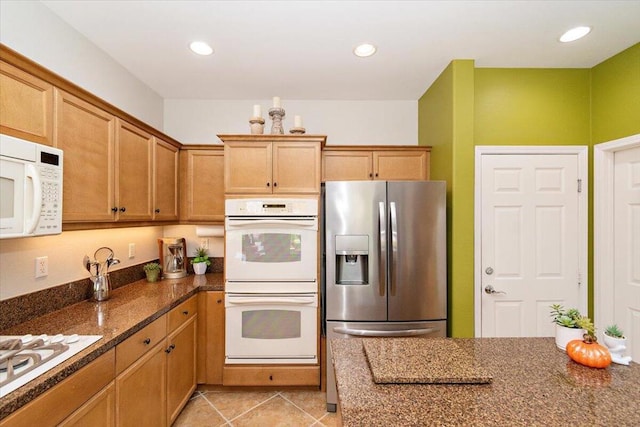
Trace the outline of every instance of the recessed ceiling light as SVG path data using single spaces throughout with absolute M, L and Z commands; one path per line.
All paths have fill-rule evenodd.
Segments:
M 364 43 L 355 47 L 353 51 L 356 56 L 361 57 L 367 57 L 371 56 L 376 53 L 377 48 L 374 45 L 366 43 Z
M 213 49 L 205 42 L 199 41 L 195 41 L 190 44 L 190 49 L 195 53 L 201 55 L 209 55 L 213 53 Z
M 591 30 L 591 28 L 587 26 L 579 26 L 569 30 L 563 34 L 560 38 L 560 42 L 571 42 L 579 39 L 587 35 Z

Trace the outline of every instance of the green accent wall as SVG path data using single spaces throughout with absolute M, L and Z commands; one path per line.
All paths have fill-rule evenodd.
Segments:
M 591 69 L 592 89 L 592 140 L 593 144 L 609 141 L 640 133 L 640 42 L 599 64 Z
M 593 182 L 592 144 L 640 133 L 640 43 L 589 69 L 516 69 L 474 68 L 474 60 L 453 60 L 418 101 L 418 144 L 432 146 L 431 161 L 431 179 L 447 181 L 448 231 L 449 335 L 456 337 L 474 337 L 473 241 L 474 227 L 474 161 L 476 145 L 586 145 L 590 147 L 589 162 L 589 183 Z M 589 312 L 593 314 L 593 228 L 592 185 L 589 185 Z

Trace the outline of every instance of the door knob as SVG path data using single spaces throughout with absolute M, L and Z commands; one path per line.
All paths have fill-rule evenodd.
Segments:
M 490 294 L 505 294 L 506 296 L 506 292 L 502 291 L 496 291 L 493 287 L 492 285 L 487 285 L 484 289 L 485 293 Z

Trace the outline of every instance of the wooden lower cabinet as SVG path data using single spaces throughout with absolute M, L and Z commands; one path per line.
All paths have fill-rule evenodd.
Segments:
M 223 376 L 223 385 L 228 386 L 320 386 L 320 367 L 316 365 L 310 366 L 230 366 L 228 365 L 224 367 Z
M 83 427 L 87 426 L 96 427 L 110 427 L 115 426 L 115 383 L 113 380 L 109 385 L 91 399 L 60 424 L 61 427 Z
M 120 374 L 116 379 L 116 426 L 166 426 L 166 411 L 162 409 L 166 407 L 166 368 L 167 360 L 164 340 L 149 351 Z
M 99 395 L 114 379 L 114 369 L 115 351 L 112 349 L 98 358 L 35 399 L 0 421 L 0 427 L 16 427 L 21 426 L 28 427 L 39 426 L 37 427 L 56 426 L 76 411 L 82 409 L 83 405 L 92 406 L 88 403 L 95 397 Z M 108 403 L 102 402 L 97 404 L 105 414 L 111 414 Z M 94 424 L 99 426 L 104 425 L 110 425 L 108 421 L 104 424 Z M 86 412 L 92 412 L 90 408 L 85 407 Z
M 169 425 L 173 423 L 190 398 L 196 387 L 196 328 L 197 314 L 188 320 L 167 337 L 167 420 Z
M 198 370 L 198 384 L 204 384 L 221 385 L 223 382 L 223 371 L 225 356 L 224 350 L 225 334 L 225 318 L 224 295 L 224 291 L 210 291 L 208 292 L 201 292 L 198 296 L 198 360 L 197 364 Z

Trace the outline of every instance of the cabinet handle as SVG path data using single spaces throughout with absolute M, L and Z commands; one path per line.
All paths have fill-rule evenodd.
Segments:
M 273 376 L 271 374 L 269 377 L 270 382 L 271 381 L 273 380 Z
M 377 173 L 375 173 L 375 176 L 377 177 L 380 175 Z
M 369 177 L 372 178 L 373 178 L 373 174 L 371 173 L 369 173 Z
M 277 187 L 277 182 L 274 182 L 273 186 L 276 187 Z
M 172 350 L 175 349 L 175 344 L 171 344 L 165 351 L 167 354 L 171 353 Z
M 190 313 L 188 312 L 190 311 L 186 310 L 182 312 L 183 315 L 187 315 Z
M 124 213 L 126 210 L 126 208 L 125 207 L 121 207 L 119 210 Z
M 268 187 L 270 187 L 270 183 L 268 181 L 266 185 Z
M 221 298 L 220 300 L 219 298 L 216 302 L 219 304 L 222 302 Z
M 111 211 L 115 213 L 118 211 L 118 207 L 115 207 L 111 208 Z
M 155 208 L 155 213 L 160 213 L 160 209 L 158 207 L 156 210 Z
M 143 342 L 145 345 L 149 345 L 151 343 L 151 339 L 150 338 L 146 338 Z

